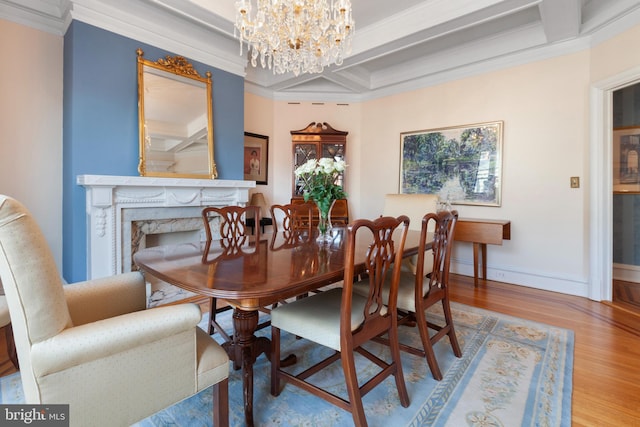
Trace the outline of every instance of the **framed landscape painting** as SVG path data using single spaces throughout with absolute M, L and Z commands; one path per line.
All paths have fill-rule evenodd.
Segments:
M 268 185 L 268 136 L 245 132 L 244 135 L 244 179 L 256 181 L 256 184 Z
M 503 121 L 497 121 L 467 125 L 401 133 L 400 193 L 414 193 L 437 194 L 442 202 L 448 200 L 452 204 L 495 206 L 501 206 L 502 139 L 503 131 Z

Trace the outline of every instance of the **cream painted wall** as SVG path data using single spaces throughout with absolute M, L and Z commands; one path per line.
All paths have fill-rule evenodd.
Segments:
M 591 51 L 591 61 L 590 65 L 591 77 L 591 82 L 597 82 L 628 70 L 640 67 L 640 49 L 637 48 L 640 40 L 640 24 L 627 31 L 617 36 L 607 40 L 594 47 Z
M 63 38 L 8 21 L 0 19 L 0 57 L 4 59 L 0 80 L 0 125 L 2 136 L 0 140 L 0 194 L 9 195 L 21 201 L 33 214 L 43 231 L 48 243 L 52 250 L 59 270 L 62 264 L 62 154 Z
M 274 156 L 276 152 L 274 138 L 274 105 L 272 101 L 246 92 L 244 101 L 245 109 L 245 131 L 269 137 L 268 162 L 268 168 L 267 185 L 256 185 L 255 189 L 250 190 L 250 196 L 256 192 L 263 192 L 267 205 L 274 204 L 273 199 L 273 189 L 275 188 L 274 173 Z M 268 208 L 261 214 L 264 216 L 270 216 Z
M 400 132 L 498 120 L 504 121 L 502 190 L 502 207 L 456 206 L 462 217 L 508 219 L 512 221 L 512 240 L 499 247 L 489 247 L 489 277 L 497 280 L 586 296 L 588 277 L 586 235 L 586 193 L 584 188 L 570 189 L 569 176 L 585 177 L 588 146 L 588 123 L 589 51 L 578 53 L 465 79 L 366 103 L 362 115 L 377 126 L 367 127 L 363 133 L 368 159 L 361 170 L 362 176 L 376 177 L 368 180 L 360 178 L 364 185 L 362 191 L 368 195 L 362 207 L 363 212 L 376 212 L 382 210 L 384 193 L 398 191 L 399 176 Z M 453 271 L 472 274 L 472 254 L 470 244 L 459 244 L 456 249 Z M 388 173 L 377 177 L 377 165 L 386 164 Z
M 588 292 L 587 202 L 585 188 L 573 189 L 569 187 L 569 176 L 580 176 L 585 181 L 588 145 L 589 50 L 578 53 L 358 104 L 345 105 L 275 102 L 270 170 L 271 202 L 284 203 L 291 195 L 291 145 L 290 130 L 303 128 L 313 121 L 326 121 L 335 128 L 349 132 L 347 156 L 348 170 L 347 183 L 352 217 L 377 217 L 382 211 L 384 193 L 398 193 L 400 142 L 400 132 L 498 120 L 504 120 L 503 184 L 502 207 L 455 206 L 463 217 L 511 219 L 512 223 L 512 240 L 489 248 L 489 277 L 501 281 L 585 296 Z M 453 270 L 472 276 L 472 253 L 470 244 L 459 244 L 456 250 Z M 262 104 L 257 108 L 252 105 L 260 97 L 247 97 L 245 123 L 253 125 L 256 116 L 266 109 Z
M 361 195 L 359 177 L 361 142 L 361 104 L 340 105 L 329 103 L 313 104 L 309 102 L 294 103 L 282 102 L 274 102 L 258 96 L 246 93 L 245 98 L 245 130 L 251 132 L 270 136 L 268 186 L 257 186 L 255 191 L 263 191 L 268 204 L 280 204 L 289 202 L 292 195 L 292 155 L 291 130 L 303 129 L 313 122 L 327 122 L 335 129 L 349 132 L 347 139 L 347 148 L 346 159 L 348 166 L 346 178 L 346 185 L 349 196 L 350 217 L 360 216 L 360 201 Z

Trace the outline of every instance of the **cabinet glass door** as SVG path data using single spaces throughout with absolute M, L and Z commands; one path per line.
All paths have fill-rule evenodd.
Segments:
M 326 158 L 332 158 L 335 160 L 345 160 L 345 144 L 322 143 L 322 153 L 321 157 Z M 344 173 L 341 173 L 337 180 L 336 184 L 344 187 Z
M 294 171 L 309 160 L 318 158 L 317 153 L 317 144 L 295 144 L 294 149 Z M 294 196 L 302 196 L 302 189 L 301 191 L 302 182 L 294 175 L 295 182 L 294 191 Z

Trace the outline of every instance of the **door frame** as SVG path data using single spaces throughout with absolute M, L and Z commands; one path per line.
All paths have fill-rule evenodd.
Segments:
M 613 188 L 612 163 L 613 101 L 613 92 L 624 87 L 640 82 L 640 67 L 636 67 L 593 84 L 590 91 L 590 123 L 589 178 L 590 198 L 589 203 L 590 215 L 589 228 L 590 232 L 589 245 L 590 277 L 589 298 L 598 301 L 612 301 L 613 243 Z

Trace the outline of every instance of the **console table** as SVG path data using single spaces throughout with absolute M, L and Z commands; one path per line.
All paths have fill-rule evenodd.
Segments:
M 478 286 L 479 252 L 481 252 L 482 260 L 482 278 L 486 280 L 487 276 L 486 251 L 486 244 L 502 245 L 503 240 L 510 240 L 510 221 L 506 220 L 476 219 L 460 218 L 456 225 L 454 240 L 473 243 L 474 281 L 474 285 Z

